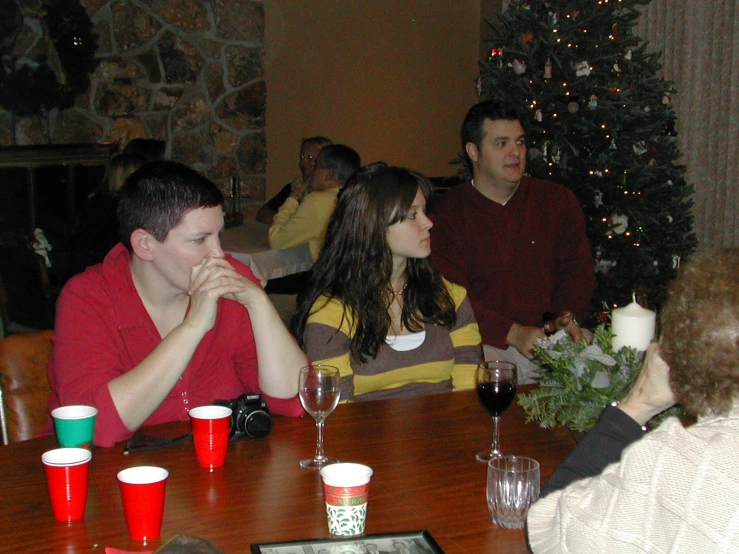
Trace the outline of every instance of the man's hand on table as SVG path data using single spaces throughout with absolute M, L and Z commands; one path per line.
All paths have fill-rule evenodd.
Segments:
M 546 338 L 544 331 L 541 327 L 524 326 L 517 323 L 513 323 L 507 335 L 506 340 L 509 345 L 513 346 L 523 355 L 528 359 L 532 359 L 534 355 L 534 345 L 538 340 Z

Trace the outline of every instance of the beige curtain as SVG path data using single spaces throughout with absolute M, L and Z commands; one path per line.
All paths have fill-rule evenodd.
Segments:
M 642 16 L 635 33 L 648 42 L 651 50 L 663 52 L 661 76 L 674 82 L 678 93 L 673 99 L 678 119 L 678 141 L 687 169 L 687 181 L 695 186 L 695 227 L 699 240 L 699 249 L 739 246 L 739 101 L 736 94 L 739 89 L 739 2 L 735 0 L 655 0 L 641 8 Z
M 739 0 L 653 0 L 649 5 L 639 7 L 642 15 L 634 33 L 649 43 L 649 49 L 663 52 L 660 76 L 673 82 L 678 94 L 672 97 L 678 120 L 678 142 L 687 170 L 686 180 L 695 186 L 694 202 L 695 227 L 700 250 L 725 247 L 739 247 L 739 95 Z M 503 0 L 503 10 L 507 8 L 509 1 Z

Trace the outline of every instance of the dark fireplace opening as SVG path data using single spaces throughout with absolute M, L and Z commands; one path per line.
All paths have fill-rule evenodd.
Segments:
M 11 147 L 0 148 L 0 295 L 0 314 L 6 327 L 13 322 L 23 327 L 46 328 L 53 326 L 53 308 L 56 297 L 66 281 L 81 269 L 71 262 L 70 240 L 79 226 L 87 198 L 103 181 L 109 159 L 117 150 L 117 145 L 82 144 Z M 35 229 L 41 229 L 51 248 L 44 252 L 51 263 L 34 251 Z

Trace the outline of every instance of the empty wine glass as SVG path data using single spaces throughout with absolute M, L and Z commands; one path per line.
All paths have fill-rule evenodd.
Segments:
M 477 453 L 476 457 L 479 461 L 486 462 L 492 459 L 502 456 L 499 443 L 499 420 L 501 415 L 511 404 L 515 397 L 517 386 L 517 372 L 515 364 L 503 361 L 486 361 L 478 365 L 476 372 L 476 388 L 478 397 L 483 405 L 493 417 L 493 441 L 490 450 L 484 450 Z
M 328 365 L 316 364 L 301 368 L 299 376 L 299 398 L 305 410 L 316 420 L 317 436 L 317 446 L 313 458 L 300 460 L 301 467 L 319 469 L 329 464 L 338 462 L 337 459 L 325 457 L 323 442 L 324 421 L 327 416 L 335 410 L 340 398 L 340 376 L 338 368 Z

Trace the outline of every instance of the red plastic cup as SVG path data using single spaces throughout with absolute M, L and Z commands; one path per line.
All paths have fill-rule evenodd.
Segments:
M 89 467 L 92 454 L 89 450 L 78 448 L 61 448 L 45 452 L 41 457 L 45 468 L 49 494 L 53 512 L 55 519 L 65 522 L 83 519 L 87 500 Z
M 120 471 L 117 475 L 120 486 L 124 512 L 128 530 L 131 539 L 144 542 L 158 538 L 160 535 L 164 509 L 166 485 L 168 471 L 160 467 L 148 466 L 137 466 Z
M 230 428 L 232 410 L 228 407 L 213 405 L 211 406 L 203 406 L 192 409 L 189 413 L 192 424 L 193 440 L 198 463 L 201 467 L 211 469 L 218 468 L 224 465 L 227 451 Z

